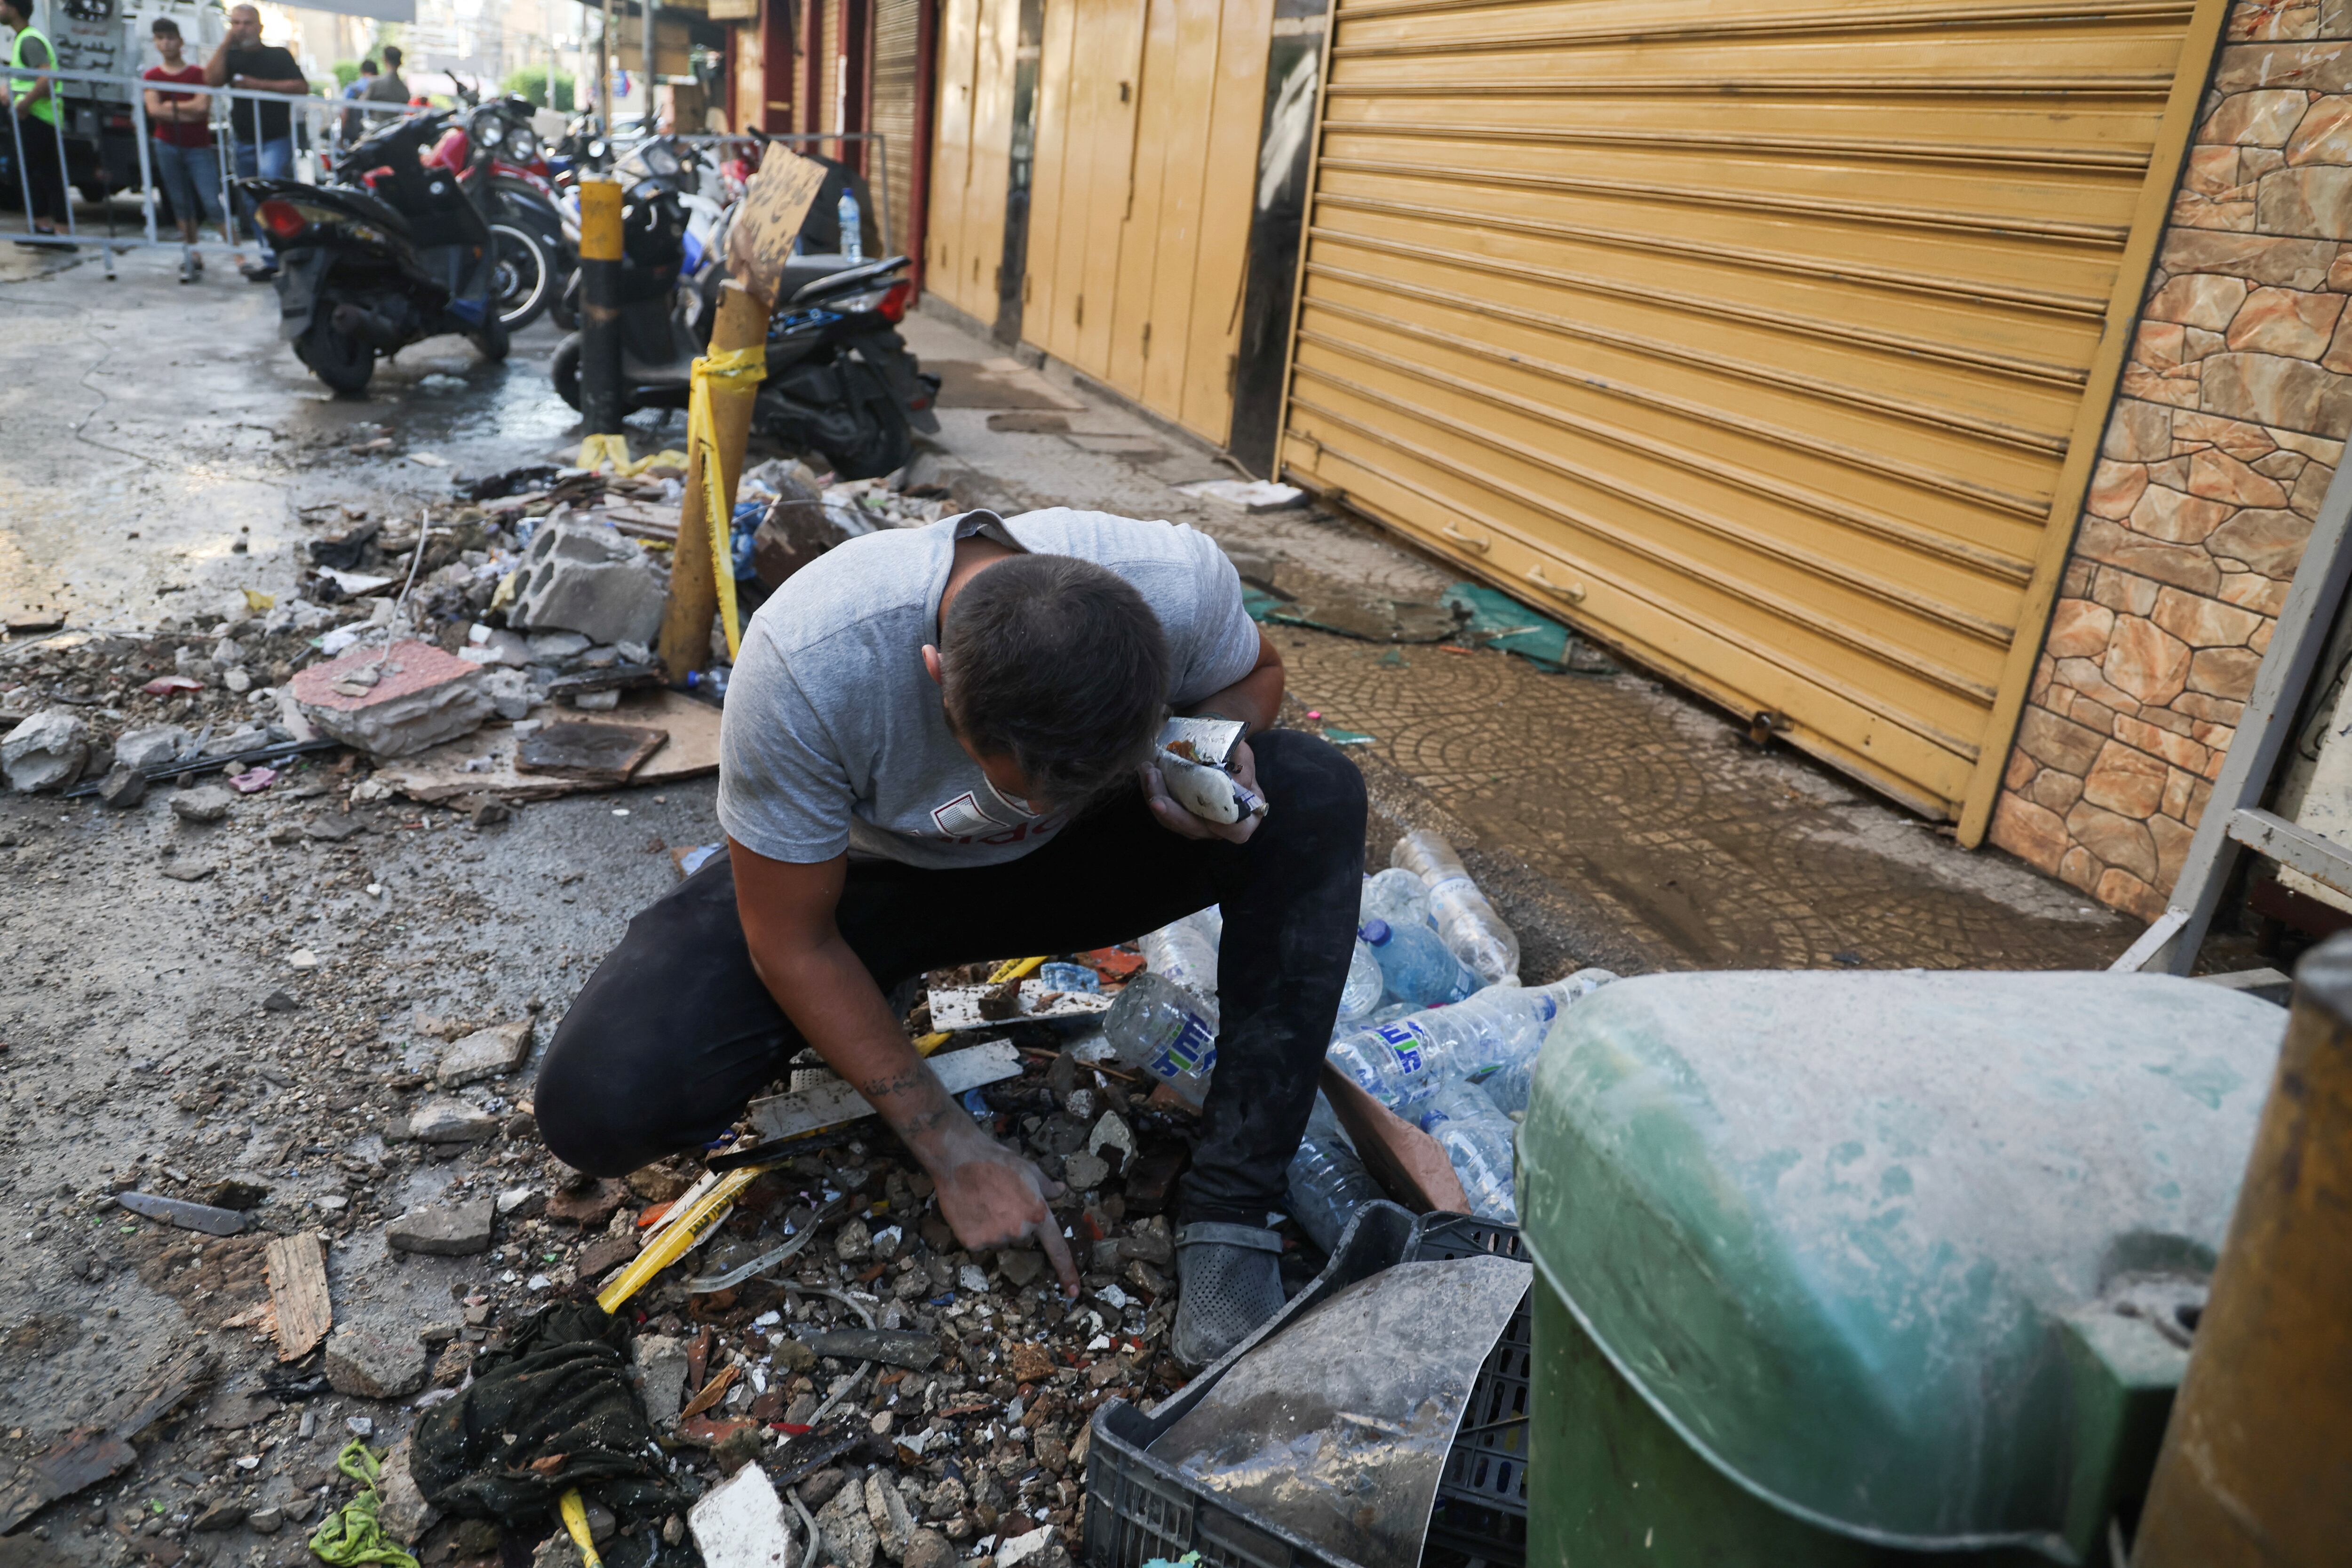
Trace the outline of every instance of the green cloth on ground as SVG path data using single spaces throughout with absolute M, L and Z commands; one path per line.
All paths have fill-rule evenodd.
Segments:
M 1441 601 L 1466 618 L 1462 632 L 1463 640 L 1518 655 L 1549 672 L 1558 673 L 1568 668 L 1572 638 L 1568 628 L 1496 590 L 1472 582 L 1459 582 L 1447 588 Z
M 360 1482 L 362 1489 L 340 1510 L 327 1515 L 308 1541 L 309 1549 L 321 1560 L 341 1568 L 356 1568 L 362 1564 L 383 1564 L 397 1568 L 420 1568 L 416 1558 L 387 1539 L 377 1516 L 382 1499 L 376 1489 L 383 1456 L 373 1452 L 363 1441 L 354 1440 L 338 1456 L 337 1467 L 342 1473 Z

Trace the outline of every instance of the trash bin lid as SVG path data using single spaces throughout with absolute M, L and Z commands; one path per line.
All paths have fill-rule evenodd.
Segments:
M 1521 1228 L 1542 1277 L 1647 1404 L 1717 1468 L 1766 1500 L 1822 1526 L 1874 1542 L 1926 1549 L 2056 1542 L 2067 1505 L 2070 1389 L 2060 1319 L 2150 1273 L 2210 1273 L 2231 1215 L 2287 1016 L 2273 1005 L 2220 987 L 2161 975 L 1905 972 L 1674 973 L 1620 981 L 1563 1013 L 1541 1055 L 1519 1141 Z

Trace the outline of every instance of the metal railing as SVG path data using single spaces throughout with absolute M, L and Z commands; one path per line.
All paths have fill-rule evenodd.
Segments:
M 0 238 L 38 246 L 96 246 L 102 251 L 107 276 L 113 277 L 116 253 L 142 247 L 182 247 L 184 240 L 158 237 L 158 201 L 170 199 L 157 184 L 151 121 L 144 106 L 147 90 L 211 99 L 205 127 L 211 137 L 219 184 L 219 205 L 225 230 L 244 229 L 249 237 L 258 239 L 234 193 L 236 103 L 250 103 L 251 122 L 258 129 L 267 106 L 286 109 L 296 156 L 287 176 L 318 184 L 322 151 L 341 145 L 344 116 L 398 118 L 416 111 L 409 105 L 265 92 L 255 89 L 151 80 L 144 77 L 55 68 L 21 68 L 8 76 L 50 82 L 55 116 L 47 122 L 13 112 L 3 148 L 12 154 L 15 193 L 23 226 L 0 222 Z M 109 101 L 98 102 L 98 167 L 109 193 L 100 205 L 108 220 L 103 233 L 88 232 L 79 221 L 65 121 L 81 95 L 69 98 L 59 88 L 67 84 L 124 89 L 138 163 L 137 184 L 117 191 L 105 149 L 106 121 L 122 107 Z M 34 230 L 35 195 L 27 140 L 46 133 L 51 140 L 54 175 L 63 188 L 63 227 L 52 235 Z M 173 213 L 198 222 L 198 248 L 240 252 L 244 243 L 227 235 L 215 243 L 202 238 L 202 202 L 194 214 Z M 117 202 L 135 196 L 139 208 L 138 228 L 124 234 L 114 224 Z

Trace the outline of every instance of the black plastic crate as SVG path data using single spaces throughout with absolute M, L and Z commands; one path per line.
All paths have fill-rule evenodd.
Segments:
M 1517 1228 L 1465 1215 L 1436 1214 L 1418 1220 L 1398 1205 L 1378 1201 L 1358 1212 L 1325 1269 L 1276 1316 L 1149 1415 L 1121 1399 L 1109 1402 L 1095 1416 L 1087 1459 L 1084 1558 L 1090 1568 L 1136 1568 L 1156 1557 L 1175 1561 L 1197 1550 L 1202 1568 L 1355 1568 L 1352 1561 L 1325 1551 L 1284 1529 L 1212 1497 L 1146 1449 L 1209 1392 L 1235 1360 L 1328 1297 L 1399 1262 L 1449 1258 L 1489 1253 L 1517 1259 L 1525 1254 Z M 1480 1374 L 1439 1487 L 1423 1563 L 1453 1563 L 1466 1558 L 1511 1568 L 1523 1564 L 1526 1535 L 1525 1462 L 1529 1310 L 1524 1299 Z

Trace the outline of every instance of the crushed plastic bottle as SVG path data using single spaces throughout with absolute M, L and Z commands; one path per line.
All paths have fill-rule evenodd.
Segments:
M 1543 1041 L 1548 1037 L 1559 1009 L 1578 1002 L 1620 977 L 1602 968 L 1586 968 L 1539 990 L 1555 995 L 1558 1005 L 1552 1015 L 1544 1018 L 1538 1026 L 1531 1048 L 1517 1051 L 1476 1080 L 1496 1105 L 1507 1113 L 1525 1111 L 1529 1102 L 1532 1077 L 1538 1062 Z
M 1491 986 L 1459 1005 L 1424 1010 L 1389 1021 L 1374 1023 L 1335 1042 L 1326 1056 L 1376 1099 L 1394 1110 L 1412 1104 L 1432 1095 L 1440 1082 L 1531 1063 L 1559 1008 L 1614 977 L 1602 971 L 1584 971 L 1544 987 Z
M 1385 978 L 1370 946 L 1360 937 L 1353 942 L 1349 975 L 1343 987 L 1335 1030 L 1353 1028 L 1381 1006 L 1386 991 Z
M 1426 890 L 1417 873 L 1392 868 L 1365 878 L 1360 902 L 1359 925 L 1378 918 L 1392 927 L 1414 924 L 1432 925 Z
M 1104 1035 L 1119 1059 L 1165 1083 L 1192 1105 L 1203 1103 L 1214 1065 L 1218 1012 L 1213 997 L 1203 997 L 1149 968 L 1130 978 L 1102 1020 Z
M 1482 1217 L 1517 1225 L 1515 1178 L 1515 1126 L 1480 1086 L 1459 1079 L 1448 1079 L 1419 1107 L 1419 1124 L 1445 1152 L 1468 1196 L 1471 1212 Z
M 1486 983 L 1493 984 L 1517 978 L 1521 951 L 1515 932 L 1482 892 L 1450 844 L 1440 834 L 1419 828 L 1401 837 L 1391 851 L 1392 868 L 1414 873 L 1424 886 L 1429 919 L 1450 952 Z
M 1384 1195 L 1352 1148 L 1327 1099 L 1318 1090 L 1307 1131 L 1287 1170 L 1286 1204 L 1289 1214 L 1326 1254 L 1333 1251 L 1356 1208 Z
M 1213 908 L 1194 913 L 1141 937 L 1137 943 L 1149 969 L 1202 996 L 1213 996 L 1217 991 L 1218 944 L 1222 923 Z
M 1360 938 L 1370 946 L 1385 979 L 1387 994 L 1430 1007 L 1463 1000 L 1480 988 L 1482 982 L 1449 952 L 1430 927 L 1418 924 L 1392 925 L 1376 917 L 1360 927 Z

